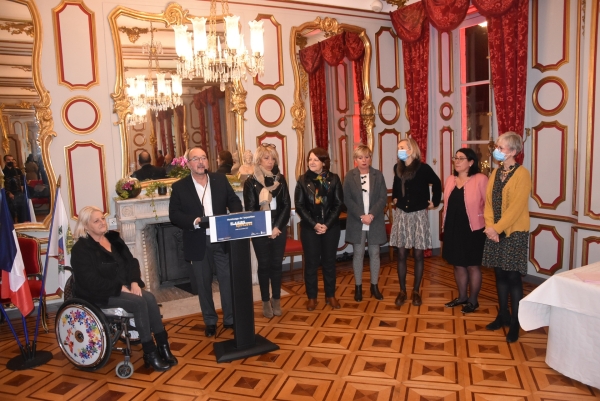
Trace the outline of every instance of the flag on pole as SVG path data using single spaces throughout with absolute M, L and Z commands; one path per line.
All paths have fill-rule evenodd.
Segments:
M 2 285 L 0 291 L 0 298 L 9 299 L 18 308 L 23 316 L 28 315 L 34 308 L 23 261 L 12 219 L 8 206 L 6 193 L 3 188 L 0 193 L 0 268 L 2 271 Z
M 65 266 L 70 266 L 70 260 L 71 250 L 73 243 L 73 238 L 69 223 L 69 219 L 60 193 L 60 187 L 58 187 L 56 192 L 54 209 L 52 230 L 50 243 L 48 245 L 48 256 L 55 257 L 58 259 L 58 270 L 59 286 L 61 290 L 64 290 L 67 281 L 71 274 L 70 272 L 65 270 Z

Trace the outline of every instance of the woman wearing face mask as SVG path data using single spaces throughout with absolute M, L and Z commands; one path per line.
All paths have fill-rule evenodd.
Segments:
M 496 319 L 485 327 L 489 330 L 496 330 L 504 326 L 510 326 L 506 339 L 508 343 L 517 341 L 519 336 L 518 306 L 523 295 L 522 276 L 527 275 L 529 228 L 530 224 L 528 203 L 531 186 L 530 173 L 514 159 L 523 149 L 522 137 L 513 132 L 507 132 L 499 136 L 492 156 L 502 165 L 491 173 L 487 188 L 484 216 L 485 220 L 485 228 L 484 232 L 487 237 L 485 243 L 482 264 L 494 268 L 499 304 L 499 311 Z M 508 300 L 509 294 L 511 299 L 511 313 L 508 308 Z
M 463 305 L 462 313 L 473 313 L 479 307 L 478 300 L 478 294 L 481 287 L 482 279 L 480 268 L 485 240 L 483 215 L 488 177 L 481 174 L 476 153 L 471 148 L 461 148 L 456 153 L 454 159 L 454 173 L 447 178 L 444 189 L 444 212 L 443 216 L 444 232 L 444 243 L 442 255 L 445 260 L 454 266 L 454 273 L 459 293 L 458 297 L 445 304 L 446 308 Z M 467 289 L 471 290 L 468 295 Z
M 274 145 L 264 143 L 256 149 L 254 157 L 254 174 L 244 182 L 244 203 L 246 211 L 271 210 L 272 235 L 268 237 L 256 237 L 251 240 L 258 262 L 258 276 L 263 306 L 263 315 L 268 318 L 282 315 L 280 301 L 282 268 L 283 256 L 287 239 L 285 230 L 290 217 L 291 203 L 288 187 L 284 176 L 278 170 L 278 154 Z
M 322 267 L 326 304 L 338 310 L 341 306 L 335 297 L 336 283 L 336 275 L 335 266 L 337 249 L 341 232 L 339 218 L 343 202 L 343 192 L 341 182 L 338 175 L 329 171 L 330 159 L 327 151 L 321 148 L 314 148 L 308 152 L 307 162 L 309 169 L 298 179 L 295 191 L 295 203 L 296 211 L 301 218 L 301 241 L 304 249 L 305 265 L 304 279 L 308 298 L 307 310 L 311 311 L 315 309 L 317 304 L 318 282 L 318 266 Z
M 394 168 L 394 177 L 392 193 L 392 199 L 396 207 L 393 214 L 394 220 L 389 244 L 398 248 L 398 273 L 400 285 L 400 291 L 395 301 L 396 306 L 401 307 L 407 299 L 406 284 L 406 277 L 407 269 L 406 262 L 408 249 L 413 248 L 414 260 L 414 283 L 412 295 L 412 305 L 419 306 L 423 303 L 419 291 L 424 268 L 424 250 L 432 247 L 432 243 L 428 215 L 428 210 L 438 206 L 441 200 L 441 181 L 429 165 L 421 161 L 421 154 L 418 145 L 413 138 L 404 138 L 398 144 L 398 161 Z M 430 192 L 430 184 L 432 188 L 432 196 Z

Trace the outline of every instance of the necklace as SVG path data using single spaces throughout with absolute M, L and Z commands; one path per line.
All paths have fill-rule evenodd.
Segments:
M 511 172 L 516 168 L 517 164 L 514 164 L 508 169 L 501 168 L 501 178 L 503 182 Z

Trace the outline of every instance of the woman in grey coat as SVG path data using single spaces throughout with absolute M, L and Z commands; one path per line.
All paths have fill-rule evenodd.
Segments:
M 368 241 L 368 248 L 370 264 L 370 288 L 371 296 L 379 300 L 384 299 L 378 288 L 378 280 L 380 265 L 380 246 L 388 241 L 385 229 L 384 213 L 387 197 L 387 191 L 384 177 L 380 171 L 371 167 L 372 155 L 371 149 L 365 145 L 360 145 L 355 149 L 353 157 L 357 167 L 348 172 L 344 181 L 344 202 L 347 208 L 346 237 L 345 241 L 353 245 L 353 267 L 356 287 L 354 299 L 358 302 L 362 301 L 362 278 L 365 241 Z

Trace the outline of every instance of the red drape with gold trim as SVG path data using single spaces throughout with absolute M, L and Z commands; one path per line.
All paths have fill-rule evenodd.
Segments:
M 470 4 L 470 0 L 422 0 L 425 7 L 426 13 L 432 26 L 433 26 L 440 31 L 446 32 L 457 28 L 463 21 L 467 13 Z
M 200 127 L 201 143 L 201 147 L 207 151 L 208 151 L 207 142 L 206 126 L 205 115 L 206 97 L 206 93 L 204 91 L 195 94 L 193 98 L 195 108 L 197 109 L 198 113 Z
M 364 51 L 365 50 L 363 41 L 358 34 L 351 32 L 346 32 L 345 36 L 346 48 L 346 57 L 353 62 L 355 79 L 355 85 L 357 96 L 357 100 L 361 106 L 361 111 L 364 98 L 363 75 Z M 367 143 L 367 133 L 362 114 L 361 112 L 359 119 L 361 142 L 366 145 Z
M 428 77 L 429 55 L 429 28 L 428 21 L 423 4 L 419 2 L 402 8 L 390 13 L 393 25 L 398 35 L 403 41 L 403 52 L 407 99 L 407 104 L 410 127 L 410 135 L 418 144 L 422 154 L 422 159 L 426 161 L 428 125 Z
M 213 122 L 214 138 L 216 143 L 217 148 L 217 152 L 221 152 L 223 150 L 220 111 L 220 107 L 219 98 L 224 97 L 224 92 L 222 92 L 216 87 L 211 87 L 205 91 L 207 99 L 207 104 L 211 105 L 212 116 Z
M 188 145 L 184 140 L 183 134 L 184 130 L 184 120 L 183 105 L 175 107 L 175 112 L 177 115 L 177 134 L 178 140 L 180 144 L 181 150 L 180 148 L 181 154 L 185 154 L 187 149 Z M 176 156 L 176 152 L 174 150 L 173 156 Z

